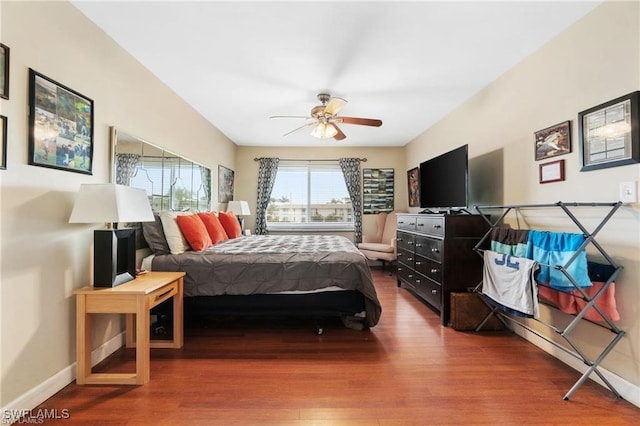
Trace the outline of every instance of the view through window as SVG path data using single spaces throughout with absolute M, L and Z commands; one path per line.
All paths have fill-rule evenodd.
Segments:
M 349 229 L 353 229 L 353 214 L 352 205 L 340 165 L 279 165 L 269 205 L 267 209 L 267 218 L 268 226 L 275 229 L 279 227 Z

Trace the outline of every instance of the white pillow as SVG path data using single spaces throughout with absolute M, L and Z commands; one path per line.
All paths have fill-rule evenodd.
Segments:
M 180 229 L 178 225 L 176 217 L 180 214 L 176 212 L 166 211 L 161 211 L 159 214 L 163 229 L 171 254 L 180 254 L 190 249 L 190 247 L 186 239 Z

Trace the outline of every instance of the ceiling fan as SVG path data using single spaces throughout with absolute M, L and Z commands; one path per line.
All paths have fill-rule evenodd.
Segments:
M 303 118 L 311 121 L 283 135 L 286 136 L 304 128 L 313 126 L 311 133 L 312 136 L 322 139 L 333 138 L 337 140 L 341 140 L 347 138 L 337 124 L 351 124 L 378 127 L 382 126 L 382 120 L 376 119 L 338 116 L 337 113 L 347 102 L 346 100 L 338 97 L 332 97 L 326 93 L 321 93 L 317 96 L 321 104 L 312 108 L 309 116 L 272 116 L 269 118 Z

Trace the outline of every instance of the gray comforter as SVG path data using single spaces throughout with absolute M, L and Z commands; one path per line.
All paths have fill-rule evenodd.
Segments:
M 365 296 L 366 322 L 370 327 L 378 323 L 381 312 L 381 308 L 366 259 L 347 238 L 339 236 L 313 235 L 276 236 L 267 235 L 243 237 L 222 242 L 201 252 L 190 251 L 177 255 L 157 255 L 152 262 L 152 269 L 158 271 L 186 271 L 184 297 L 202 296 L 265 294 L 289 291 L 313 291 L 335 286 L 348 290 L 357 290 Z

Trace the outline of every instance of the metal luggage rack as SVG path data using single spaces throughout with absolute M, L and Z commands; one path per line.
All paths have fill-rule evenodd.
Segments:
M 517 216 L 519 211 L 525 209 L 558 208 L 562 210 L 585 236 L 585 240 L 564 265 L 543 265 L 561 271 L 568 280 L 579 292 L 582 299 L 587 303 L 574 317 L 566 327 L 561 328 L 537 319 L 531 319 L 553 330 L 565 340 L 572 349 L 560 344 L 532 328 L 525 323 L 500 311 L 498 307 L 481 298 L 491 310 L 477 327 L 475 331 L 480 331 L 487 321 L 494 315 L 501 321 L 508 330 L 513 331 L 510 322 L 516 324 L 584 363 L 588 368 L 565 395 L 563 399 L 567 401 L 592 373 L 595 373 L 617 398 L 622 399 L 622 397 L 602 373 L 598 370 L 598 366 L 625 334 L 599 307 L 596 303 L 614 281 L 624 267 L 613 260 L 597 241 L 595 237 L 615 213 L 622 204 L 621 202 L 609 203 L 566 203 L 561 201 L 552 204 L 508 205 L 480 206 L 475 207 L 489 225 L 489 229 L 473 249 L 482 257 L 485 251 L 482 247 L 487 242 L 494 228 L 498 227 L 510 212 L 515 211 Z M 613 269 L 613 272 L 603 286 L 593 297 L 589 297 L 567 270 L 589 244 L 593 246 Z M 571 333 L 591 308 L 597 311 L 604 323 L 592 322 L 609 330 L 615 335 L 595 359 L 591 360 L 571 337 Z M 610 209 L 591 233 L 586 228 L 569 209 L 569 207 L 609 207 Z M 503 210 L 497 219 L 492 221 L 488 211 Z M 475 287 L 474 291 L 482 296 L 482 281 Z

